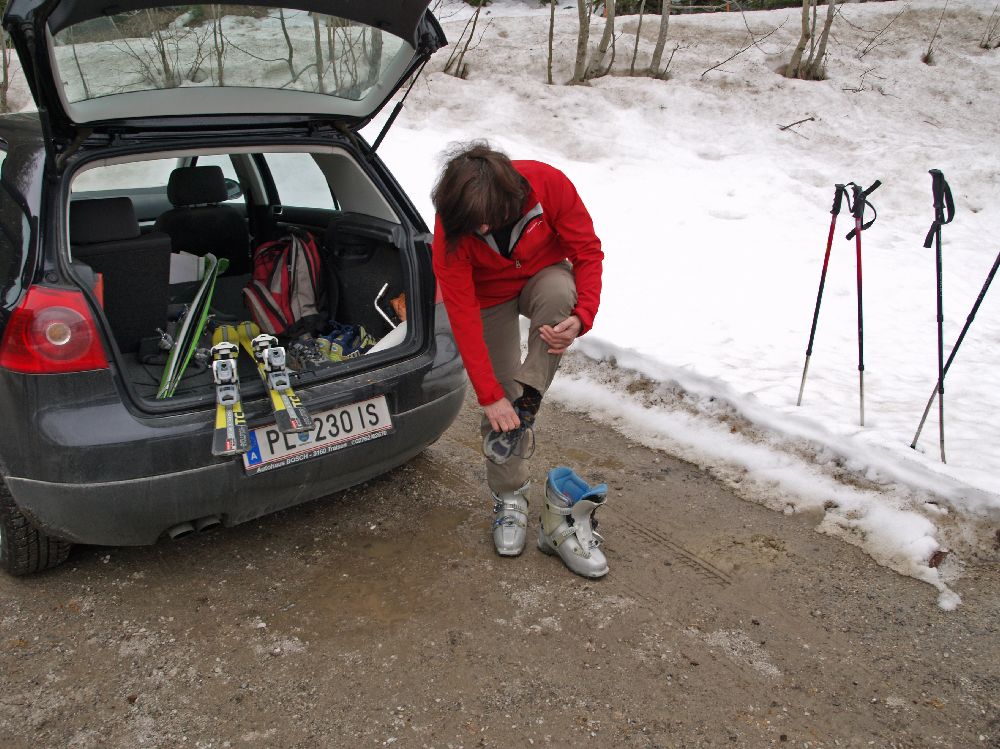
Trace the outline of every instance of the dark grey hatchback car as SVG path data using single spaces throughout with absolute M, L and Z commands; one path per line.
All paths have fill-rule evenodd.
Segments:
M 414 458 L 449 426 L 462 404 L 466 379 L 432 275 L 427 227 L 382 161 L 358 132 L 446 41 L 425 0 L 290 0 L 282 4 L 158 6 L 149 0 L 129 0 L 109 6 L 96 0 L 9 0 L 3 22 L 14 41 L 39 113 L 0 117 L 0 412 L 5 418 L 0 440 L 0 565 L 13 575 L 32 573 L 64 562 L 72 544 L 143 545 L 221 524 L 231 526 L 362 482 Z M 220 459 L 211 453 L 217 395 L 210 365 L 195 359 L 171 398 L 156 398 L 165 359 L 160 346 L 194 297 L 207 252 L 229 262 L 216 284 L 210 312 L 214 321 L 250 320 L 242 292 L 250 277 L 252 248 L 291 230 L 308 230 L 317 240 L 326 286 L 325 325 L 363 326 L 378 343 L 359 356 L 292 368 L 291 384 L 313 417 L 312 431 L 294 436 L 277 432 L 268 394 L 250 357 L 238 357 L 242 404 L 255 449 L 244 455 Z

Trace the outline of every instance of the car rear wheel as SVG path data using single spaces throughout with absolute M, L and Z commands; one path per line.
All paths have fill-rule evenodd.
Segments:
M 0 482 L 0 566 L 8 573 L 15 576 L 21 576 L 30 574 L 57 566 L 66 560 L 71 549 L 71 543 L 50 537 L 37 530 L 18 509 L 5 485 Z

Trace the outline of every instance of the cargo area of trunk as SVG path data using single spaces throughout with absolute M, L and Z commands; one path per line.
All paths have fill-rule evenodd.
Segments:
M 176 252 L 165 263 L 163 247 L 151 251 L 143 247 L 144 238 L 103 251 L 74 253 L 73 269 L 81 285 L 90 285 L 117 346 L 121 373 L 134 397 L 144 402 L 190 406 L 213 399 L 215 391 L 211 368 L 212 331 L 218 326 L 253 321 L 244 293 L 252 274 L 225 272 L 214 284 L 208 322 L 171 398 L 156 399 L 172 341 L 201 284 L 200 279 L 170 283 L 171 264 L 175 272 L 197 256 L 179 260 Z M 407 280 L 401 255 L 402 232 L 390 222 L 358 214 L 334 214 L 326 231 L 281 225 L 275 229 L 279 240 L 290 230 L 311 232 L 322 260 L 320 272 L 325 290 L 319 310 L 320 321 L 306 334 L 291 336 L 278 335 L 278 343 L 286 349 L 289 368 L 296 388 L 333 378 L 345 371 L 345 366 L 378 352 L 400 348 L 406 337 Z M 249 352 L 241 348 L 237 360 L 242 392 L 250 398 L 264 391 L 257 367 Z M 319 339 L 344 344 L 323 359 L 296 357 L 295 350 L 312 341 L 313 354 L 330 350 Z M 161 255 L 154 263 L 144 256 Z

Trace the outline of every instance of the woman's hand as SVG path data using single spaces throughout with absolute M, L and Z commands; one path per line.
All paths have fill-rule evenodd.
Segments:
M 582 322 L 576 315 L 572 315 L 554 326 L 544 325 L 539 328 L 539 335 L 550 347 L 547 353 L 554 354 L 562 354 L 579 335 L 582 328 Z
M 506 398 L 502 398 L 501 400 L 483 407 L 492 429 L 498 432 L 506 432 L 517 428 L 520 424 L 520 420 L 510 401 Z

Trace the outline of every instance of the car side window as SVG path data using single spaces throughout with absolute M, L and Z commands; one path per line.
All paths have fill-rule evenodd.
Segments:
M 314 158 L 309 153 L 265 153 L 263 155 L 278 195 L 279 202 L 282 206 L 337 210 L 339 207 L 326 177 Z
M 71 188 L 75 197 L 87 197 L 86 193 L 104 193 L 108 191 L 115 191 L 125 196 L 132 190 L 160 189 L 165 193 L 170 174 L 176 168 L 181 165 L 177 158 L 169 158 L 108 165 L 90 169 L 78 174 L 74 180 Z M 96 195 L 93 197 L 104 197 L 104 195 Z
M 127 197 L 132 201 L 137 218 L 142 226 L 150 227 L 159 216 L 172 208 L 168 195 L 168 183 L 171 172 L 184 163 L 178 158 L 166 158 L 100 166 L 82 171 L 75 176 L 71 187 L 72 199 Z

